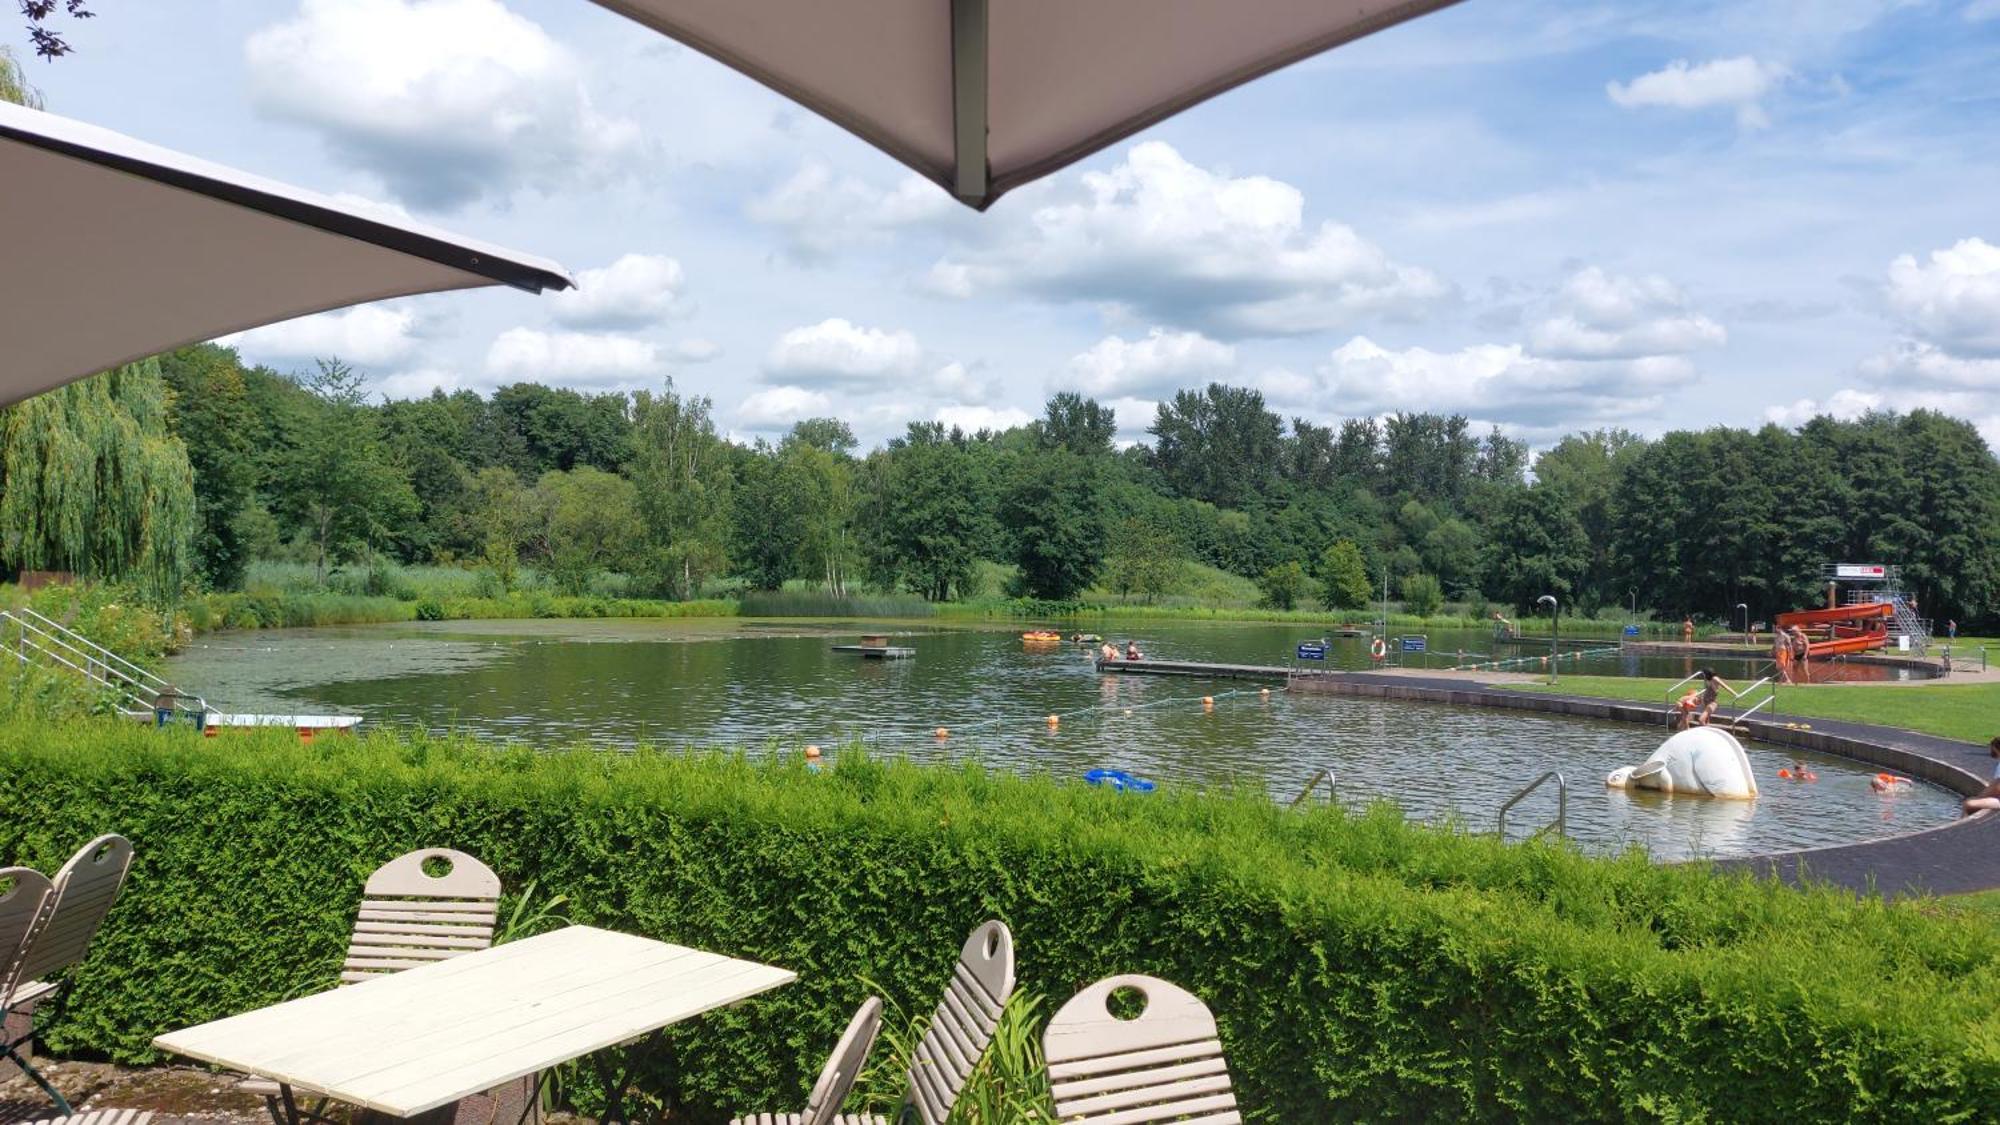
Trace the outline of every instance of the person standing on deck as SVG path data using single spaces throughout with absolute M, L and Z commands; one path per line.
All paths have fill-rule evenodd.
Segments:
M 1684 644 L 1692 644 L 1695 637 L 1695 626 L 1690 617 L 1684 618 L 1682 629 Z

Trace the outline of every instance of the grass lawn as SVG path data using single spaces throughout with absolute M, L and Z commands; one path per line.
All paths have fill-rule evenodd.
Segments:
M 1879 686 L 1835 685 L 1787 686 L 1780 690 L 1775 712 L 1786 717 L 1839 719 L 1883 725 L 1982 744 L 2000 732 L 2000 684 Z M 1544 684 L 1507 685 L 1519 689 L 1664 704 L 1672 680 L 1565 675 L 1555 687 Z

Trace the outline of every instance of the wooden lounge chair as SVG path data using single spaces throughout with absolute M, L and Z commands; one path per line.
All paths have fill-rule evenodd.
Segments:
M 1015 989 L 1015 961 L 1011 931 L 997 919 L 979 926 L 967 939 L 944 995 L 911 1061 L 908 1090 L 899 1121 L 917 1121 L 925 1125 L 944 1125 L 966 1081 L 989 1046 L 1002 1011 Z
M 13 995 L 21 979 L 22 954 L 42 921 L 52 892 L 52 882 L 34 869 L 23 867 L 0 868 L 0 1010 L 11 1007 Z M 9 1036 L 0 1035 L 0 1044 L 4 1044 L 4 1058 L 13 1061 L 68 1112 L 60 1097 L 30 1065 Z M 19 1021 L 25 1028 L 26 1018 Z
M 149 1125 L 154 1116 L 152 1111 L 104 1108 L 87 1110 L 63 1117 L 38 1120 L 26 1125 Z
M 124 837 L 109 833 L 92 840 L 70 858 L 49 882 L 50 888 L 42 916 L 20 951 L 18 964 L 9 972 L 11 988 L 6 997 L 6 1013 L 25 1014 L 43 1003 L 66 983 L 55 975 L 84 961 L 91 943 L 120 893 L 132 861 L 132 846 Z M 0 1044 L 0 1050 L 41 1086 L 66 1116 L 72 1113 L 67 1103 L 18 1053 L 18 1046 L 33 1036 L 32 1028 Z
M 338 983 L 345 986 L 487 948 L 492 944 L 502 883 L 492 870 L 471 855 L 448 849 L 422 849 L 399 857 L 378 868 L 368 879 Z M 263 1096 L 275 1122 L 286 1122 L 279 1083 L 251 1077 L 237 1084 L 241 1092 Z M 433 860 L 449 866 L 445 873 L 433 877 L 424 867 Z M 327 1104 L 322 1100 L 304 1114 L 319 1119 Z
M 883 1003 L 880 998 L 870 997 L 855 1013 L 820 1074 L 803 1113 L 750 1113 L 733 1119 L 730 1125 L 886 1125 L 886 1119 L 875 1115 L 843 1115 L 838 1112 L 863 1068 L 880 1030 Z
M 1063 1122 L 1113 1121 L 1121 1125 L 1185 1122 L 1189 1125 L 1241 1125 L 1213 1015 L 1199 999 L 1170 983 L 1142 975 L 1123 975 L 1104 979 L 1078 993 L 1052 1016 L 1044 1040 L 1057 1119 Z M 1108 1005 L 1113 992 L 1128 988 L 1142 994 L 1147 1006 L 1136 1019 L 1124 1020 L 1112 1014 Z

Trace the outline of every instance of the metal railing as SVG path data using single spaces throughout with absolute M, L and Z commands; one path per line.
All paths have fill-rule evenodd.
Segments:
M 1298 795 L 1289 802 L 1287 808 L 1296 808 L 1307 800 L 1324 781 L 1326 787 L 1329 801 L 1337 800 L 1337 772 L 1332 766 L 1325 766 L 1314 772 Z
M 1567 785 L 1563 773 L 1551 769 L 1517 792 L 1500 807 L 1497 816 L 1497 836 L 1505 840 L 1507 815 L 1509 811 L 1551 779 L 1555 781 L 1557 789 L 1557 813 L 1555 819 L 1530 835 L 1530 839 L 1539 837 L 1554 829 L 1558 836 L 1566 836 Z
M 1737 702 L 1761 688 L 1767 687 L 1771 690 L 1766 697 L 1733 718 L 1730 722 L 1740 722 L 1768 707 L 1774 708 L 1777 697 L 1775 674 L 1766 674 L 1740 691 L 1724 683 L 1723 690 L 1729 694 L 1732 703 Z M 1699 671 L 1682 679 L 1666 689 L 1665 696 L 1668 707 L 1668 715 L 1672 715 L 1676 700 L 1675 695 L 1678 689 L 1701 677 Z
M 6 640 L 6 649 L 23 665 L 63 668 L 112 690 L 132 710 L 153 711 L 163 696 L 175 699 L 173 710 L 199 713 L 210 709 L 202 697 L 179 692 L 164 679 L 79 633 L 26 607 L 0 613 L 0 624 L 11 625 L 15 636 Z

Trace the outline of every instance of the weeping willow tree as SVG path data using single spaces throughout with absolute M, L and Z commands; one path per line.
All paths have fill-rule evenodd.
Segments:
M 185 446 L 167 427 L 167 391 L 156 360 L 148 359 L 45 393 L 0 412 L 0 565 L 14 569 L 62 570 L 101 580 L 135 580 L 165 594 L 177 590 L 188 566 L 195 523 L 192 473 Z
M 6 47 L 0 45 L 0 100 L 34 108 L 42 108 L 39 94 L 28 82 L 16 59 Z

